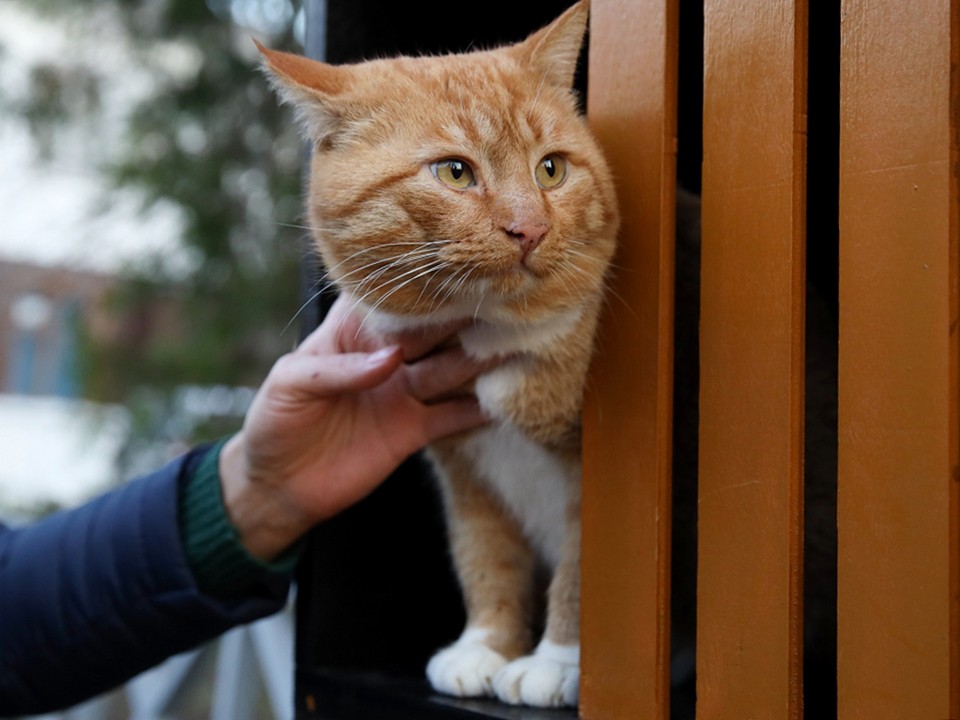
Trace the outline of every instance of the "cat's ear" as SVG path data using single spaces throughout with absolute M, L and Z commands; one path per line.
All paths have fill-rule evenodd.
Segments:
M 349 91 L 350 79 L 348 71 L 343 68 L 331 65 L 293 54 L 269 49 L 254 39 L 263 59 L 262 66 L 282 101 L 294 106 L 297 116 L 310 140 L 321 144 L 335 132 L 342 124 L 345 108 L 344 95 Z
M 589 0 L 580 0 L 550 24 L 530 36 L 524 41 L 515 47 L 518 52 L 553 84 L 567 89 L 573 86 L 577 63 L 586 30 L 589 11 Z

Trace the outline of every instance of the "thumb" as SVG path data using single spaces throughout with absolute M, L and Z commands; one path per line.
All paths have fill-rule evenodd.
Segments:
M 400 346 L 390 346 L 371 353 L 343 353 L 331 355 L 295 354 L 289 356 L 279 380 L 293 391 L 320 397 L 326 397 L 370 389 L 385 382 L 397 369 L 404 360 Z

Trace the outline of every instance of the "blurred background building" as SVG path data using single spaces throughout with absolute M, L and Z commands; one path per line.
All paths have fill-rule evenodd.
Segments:
M 92 334 L 107 336 L 116 330 L 104 308 L 106 294 L 114 278 L 104 274 L 30 262 L 0 259 L 0 431 L 5 451 L 0 456 L 0 502 L 9 512 L 36 513 L 57 505 L 73 504 L 116 480 L 116 462 L 128 429 L 127 414 L 119 406 L 101 406 L 82 400 L 78 372 L 78 333 L 82 321 Z

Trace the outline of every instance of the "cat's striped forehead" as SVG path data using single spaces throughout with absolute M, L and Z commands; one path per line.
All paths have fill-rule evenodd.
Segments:
M 435 128 L 448 142 L 497 150 L 509 145 L 542 142 L 558 130 L 558 119 L 576 125 L 577 109 L 571 88 L 586 26 L 588 7 L 584 0 L 520 43 L 496 49 L 434 57 L 381 59 L 341 66 L 330 65 L 258 45 L 264 59 L 264 66 L 284 100 L 294 105 L 308 138 L 320 149 L 348 146 L 358 142 L 379 145 L 401 134 L 422 134 L 424 128 Z
M 520 149 L 534 149 L 557 142 L 564 129 L 573 126 L 580 131 L 574 96 L 571 91 L 549 84 L 544 76 L 518 65 L 512 58 L 499 56 L 495 53 L 478 53 L 472 56 L 453 56 L 446 58 L 406 59 L 382 66 L 384 84 L 392 88 L 393 102 L 385 101 L 394 106 L 387 114 L 395 128 L 404 123 L 413 123 L 441 144 L 480 150 L 493 162 Z
M 438 118 L 433 130 L 438 140 L 467 148 L 482 148 L 484 155 L 494 162 L 504 159 L 503 156 L 520 149 L 529 149 L 558 140 L 559 132 L 557 114 L 533 107 L 529 99 L 522 100 L 513 106 L 513 111 L 500 109 L 509 106 L 505 104 L 486 102 L 474 97 L 460 105 L 451 103 L 443 110 L 449 110 L 445 117 Z

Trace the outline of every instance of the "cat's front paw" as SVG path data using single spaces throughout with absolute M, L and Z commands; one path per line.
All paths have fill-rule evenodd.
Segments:
M 481 641 L 483 631 L 468 630 L 453 644 L 437 652 L 430 660 L 427 666 L 427 676 L 433 688 L 439 692 L 460 697 L 480 697 L 493 695 L 493 678 L 508 662 L 506 658 L 490 648 Z
M 542 707 L 577 706 L 579 686 L 579 646 L 559 646 L 544 640 L 537 648 L 534 654 L 514 660 L 503 667 L 493 678 L 494 692 L 501 701 L 509 704 Z

